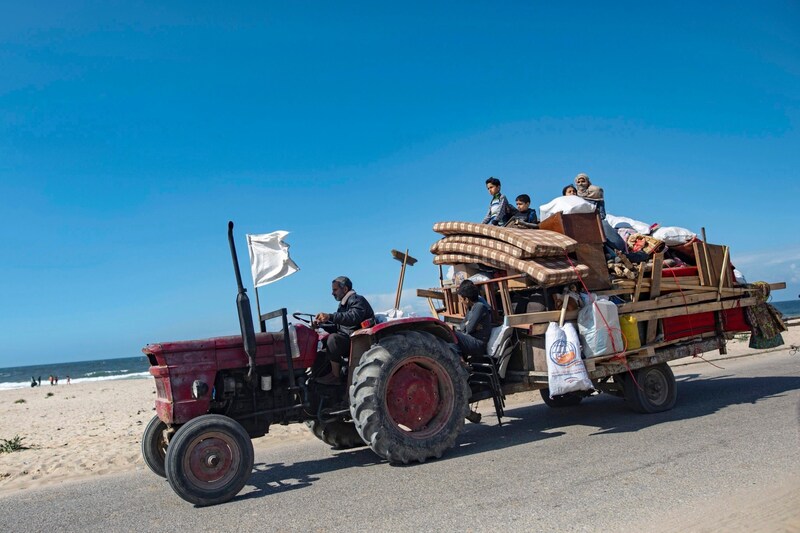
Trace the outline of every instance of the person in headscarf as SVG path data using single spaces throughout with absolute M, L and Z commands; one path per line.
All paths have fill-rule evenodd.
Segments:
M 577 191 L 577 195 L 595 204 L 597 212 L 603 220 L 606 218 L 605 204 L 604 201 L 604 192 L 602 188 L 591 184 L 588 175 L 584 173 L 579 173 L 574 180 Z

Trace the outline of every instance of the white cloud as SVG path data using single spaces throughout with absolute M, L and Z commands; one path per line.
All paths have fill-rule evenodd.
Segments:
M 761 250 L 739 255 L 732 256 L 732 263 L 737 266 L 763 265 L 767 266 L 772 265 L 785 265 L 788 263 L 796 264 L 795 262 L 800 261 L 800 248 L 785 248 L 778 250 Z
M 426 300 L 417 296 L 415 289 L 407 289 L 402 291 L 400 307 L 405 316 L 415 315 L 418 316 L 431 316 L 430 310 Z M 366 294 L 364 295 L 376 313 L 388 311 L 394 308 L 396 293 L 383 293 L 381 294 Z

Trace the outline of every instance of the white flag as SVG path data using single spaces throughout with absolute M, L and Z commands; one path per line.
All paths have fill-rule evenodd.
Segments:
M 289 233 L 285 231 L 276 231 L 271 233 L 254 235 L 246 234 L 247 238 L 253 281 L 256 288 L 279 280 L 296 272 L 300 269 L 289 256 L 289 245 L 282 240 Z

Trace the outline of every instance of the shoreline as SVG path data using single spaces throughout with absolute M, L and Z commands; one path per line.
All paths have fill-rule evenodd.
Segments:
M 0 390 L 0 402 L 3 406 L 3 415 L 0 419 L 0 443 L 21 436 L 21 444 L 30 448 L 8 453 L 0 453 L 0 497 L 15 492 L 53 484 L 82 480 L 93 476 L 147 469 L 141 457 L 141 437 L 146 425 L 154 415 L 155 385 L 153 379 L 127 379 L 74 383 L 68 385 Z M 727 343 L 728 355 L 707 352 L 702 359 L 689 357 L 670 362 L 675 367 L 788 351 L 791 345 L 800 345 L 800 323 L 799 319 L 788 322 L 789 331 L 783 333 L 784 345 L 777 348 L 762 350 L 749 349 L 747 340 L 733 339 Z M 266 436 L 253 441 L 256 450 L 302 441 L 317 440 L 303 424 L 274 424 Z M 537 390 L 507 396 L 506 405 L 543 403 Z M 491 402 L 481 402 L 478 410 L 487 416 L 493 413 Z

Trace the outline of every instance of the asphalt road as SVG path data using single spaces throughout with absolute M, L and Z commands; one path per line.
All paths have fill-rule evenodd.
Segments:
M 20 492 L 0 499 L 0 529 L 7 531 L 225 531 L 246 530 L 301 531 L 523 531 L 742 530 L 800 529 L 800 474 L 798 420 L 800 413 L 800 356 L 790 356 L 788 350 L 721 362 L 722 370 L 705 363 L 677 367 L 678 401 L 673 411 L 645 416 L 629 411 L 622 400 L 608 396 L 591 397 L 575 408 L 551 409 L 540 403 L 509 407 L 503 427 L 487 415 L 485 424 L 467 424 L 455 448 L 441 460 L 407 466 L 392 466 L 380 461 L 368 448 L 334 452 L 317 440 L 273 447 L 256 444 L 256 467 L 248 485 L 235 500 L 219 506 L 198 509 L 176 497 L 165 480 L 145 471 Z

